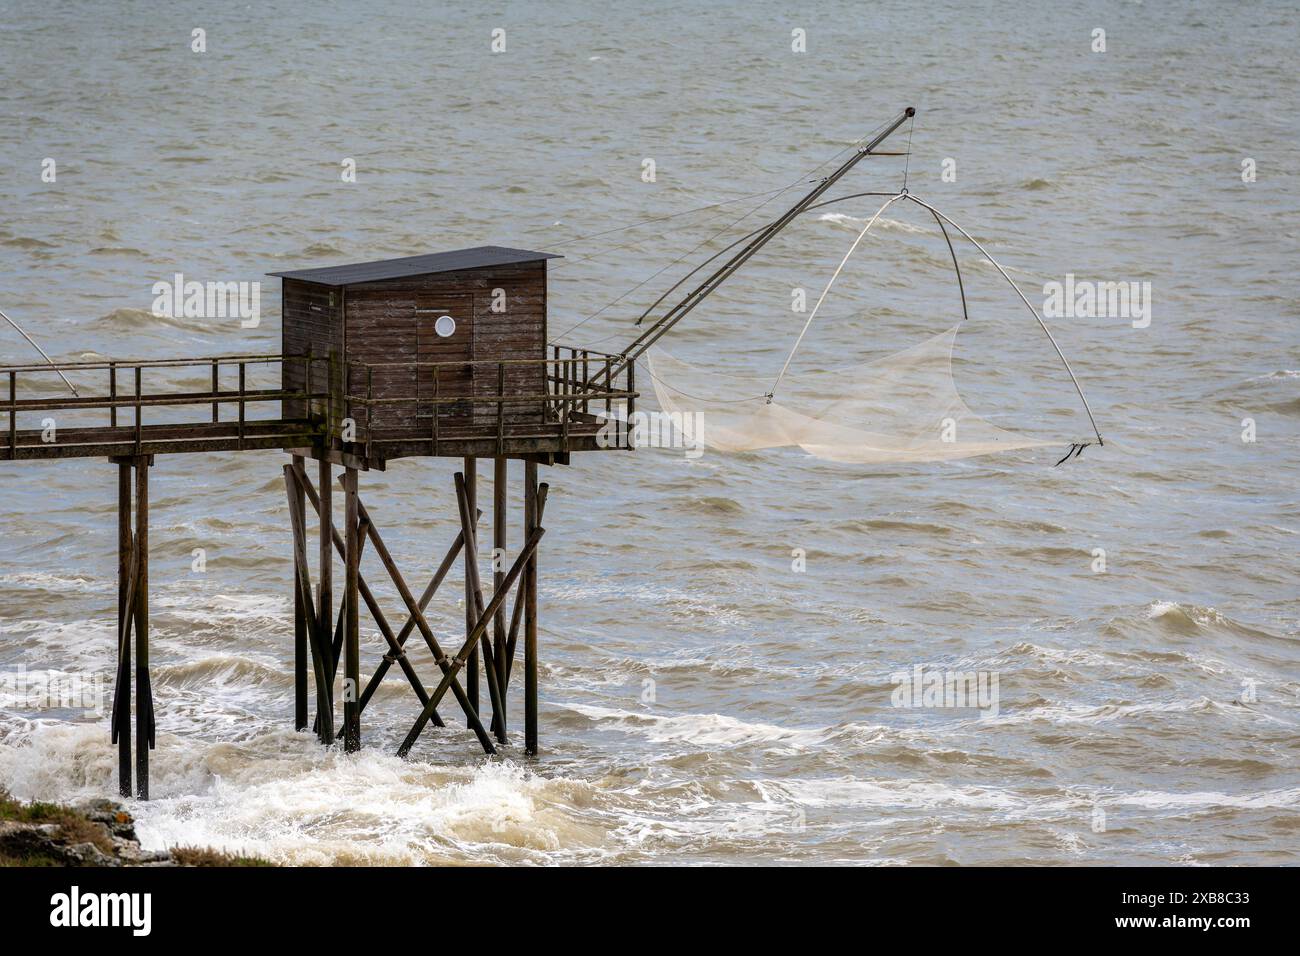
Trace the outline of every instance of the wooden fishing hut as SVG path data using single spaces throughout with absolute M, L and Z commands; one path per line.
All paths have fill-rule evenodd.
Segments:
M 617 355 L 547 343 L 546 253 L 490 246 L 405 258 L 275 273 L 283 282 L 282 350 L 279 354 L 154 360 L 67 362 L 0 367 L 0 389 L 7 385 L 7 434 L 0 436 L 0 462 L 102 456 L 118 465 L 119 575 L 117 671 L 112 709 L 112 740 L 119 746 L 119 790 L 146 799 L 156 720 L 149 670 L 148 582 L 149 472 L 159 454 L 282 449 L 292 457 L 283 467 L 292 530 L 294 626 L 294 724 L 329 745 L 341 733 L 346 751 L 361 747 L 361 715 L 380 682 L 396 664 L 421 708 L 398 753 L 406 756 L 429 722 L 446 725 L 438 709 L 450 692 L 485 753 L 508 741 L 507 697 L 519 636 L 523 636 L 525 752 L 537 753 L 537 557 L 549 486 L 538 482 L 538 466 L 568 465 L 574 452 L 628 449 L 627 429 L 603 427 L 618 404 L 635 413 L 635 361 L 799 215 L 858 194 L 822 201 L 826 192 L 915 113 L 909 106 L 861 143 L 791 207 L 696 266 L 642 313 L 638 325 L 702 269 L 705 277 L 654 319 Z M 410 455 L 463 459 L 453 481 L 460 530 L 418 598 L 395 562 L 361 496 L 359 474 Z M 509 462 L 522 463 L 523 536 L 508 567 L 496 562 L 490 592 L 479 578 L 478 460 L 491 459 L 493 472 L 491 549 L 506 553 Z M 464 564 L 465 636 L 454 652 L 439 641 L 423 613 L 458 560 Z M 405 624 L 395 630 L 360 570 L 367 544 L 399 593 Z M 388 648 L 364 685 L 360 678 L 360 615 L 363 604 Z M 416 632 L 433 657 L 431 692 L 405 648 Z M 51 430 L 34 425 L 51 412 L 93 420 Z M 345 516 L 341 528 L 334 520 L 333 481 L 339 471 Z M 335 687 L 340 665 L 344 675 L 342 727 L 335 718 Z M 480 684 L 486 684 L 491 710 L 487 726 L 480 715 Z M 52 374 L 70 386 L 72 398 L 50 391 Z M 336 559 L 345 573 L 336 599 L 334 579 Z M 314 686 L 315 720 L 309 722 L 309 677 Z M 131 728 L 133 675 L 135 691 L 134 760 Z M 311 575 L 311 551 L 318 553 L 316 582 Z M 317 462 L 316 483 L 307 472 L 308 459 Z M 307 523 L 316 514 L 314 549 Z
M 361 747 L 361 714 L 387 672 L 396 664 L 419 704 L 419 714 L 399 751 L 405 756 L 429 721 L 445 726 L 438 709 L 449 692 L 486 753 L 508 741 L 507 693 L 517 656 L 524 666 L 524 750 L 537 753 L 537 553 L 549 486 L 538 482 L 538 466 L 567 465 L 573 452 L 627 449 L 625 431 L 600 428 L 617 404 L 635 408 L 634 365 L 615 370 L 618 355 L 547 344 L 547 253 L 491 245 L 422 256 L 275 273 L 282 281 L 282 353 L 147 361 L 80 362 L 0 367 L 8 429 L 0 441 L 0 461 L 106 457 L 119 467 L 119 578 L 118 659 L 112 714 L 112 736 L 119 749 L 119 789 L 148 797 L 148 752 L 155 744 L 155 711 L 149 669 L 148 567 L 149 470 L 161 454 L 282 449 L 294 555 L 294 727 L 313 730 L 326 745 L 341 735 L 346 751 Z M 384 543 L 376 517 L 361 500 L 360 473 L 412 455 L 461 458 L 451 489 L 461 528 L 423 590 L 416 594 Z M 424 617 L 429 604 L 458 560 L 464 566 L 465 635 L 444 645 Z M 397 589 L 405 624 L 396 629 L 365 581 L 361 552 L 368 546 Z M 361 680 L 360 614 L 364 606 L 387 646 L 366 683 Z M 493 478 L 490 542 L 479 542 L 478 460 L 490 459 Z M 524 539 L 510 543 L 508 536 L 510 461 L 520 467 Z M 433 658 L 422 677 L 406 646 L 416 633 Z M 513 559 L 495 562 L 490 587 L 480 579 L 479 556 L 485 548 Z M 53 412 L 83 420 L 50 433 L 34 424 Z M 82 383 L 71 397 L 50 393 L 51 375 Z M 334 518 L 335 476 L 345 500 L 341 527 Z M 342 722 L 336 721 L 336 682 L 342 667 Z M 480 717 L 481 686 L 485 684 L 491 712 Z M 134 677 L 135 752 L 132 760 L 131 695 Z M 310 683 L 314 683 L 315 717 L 309 723 Z M 258 388 L 268 369 L 280 379 Z M 316 515 L 314 548 L 307 524 Z M 169 421 L 145 421 L 165 410 Z M 315 483 L 305 465 L 317 462 Z

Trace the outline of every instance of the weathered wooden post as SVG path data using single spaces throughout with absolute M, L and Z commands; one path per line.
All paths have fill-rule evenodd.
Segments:
M 525 699 L 525 752 L 529 755 L 536 755 L 538 751 L 537 608 L 537 558 L 535 550 L 524 568 L 522 586 L 524 590 L 525 609 L 524 613 Z M 524 498 L 525 518 L 525 540 L 532 539 L 538 528 L 538 495 L 537 464 L 529 459 L 525 464 Z
M 504 562 L 507 543 L 508 481 L 508 466 L 506 457 L 497 456 L 494 460 L 493 491 L 494 495 L 493 518 L 493 574 L 494 594 L 501 590 L 505 576 Z M 494 662 L 497 668 L 497 683 L 501 691 L 501 713 L 495 716 L 497 731 L 500 739 L 504 739 L 507 732 L 507 708 L 505 691 L 508 681 L 507 664 L 505 607 L 504 602 L 497 612 L 494 621 Z
M 322 644 L 328 647 L 333 627 L 332 569 L 333 565 L 332 468 L 327 458 L 322 456 L 318 463 L 319 527 L 319 577 L 317 607 L 318 628 Z M 329 746 L 334 740 L 333 664 L 328 659 L 325 663 L 326 679 L 323 686 L 318 682 L 317 690 L 319 730 L 321 742 Z
M 472 589 L 471 556 L 477 553 L 477 458 L 465 457 L 463 463 L 464 480 L 471 516 L 470 534 L 466 537 L 464 550 L 465 560 L 465 607 L 466 635 L 470 633 L 476 623 L 475 596 Z M 471 652 L 466 667 L 465 690 L 472 708 L 476 714 L 480 712 L 479 703 L 479 653 L 476 646 Z
M 476 535 L 467 532 L 465 541 L 467 582 L 474 610 L 474 626 L 467 634 L 468 648 L 477 648 L 482 644 L 486 680 L 493 709 L 492 727 L 498 740 L 504 744 L 507 740 L 504 723 L 496 719 L 504 713 L 504 687 L 498 679 L 498 670 L 491 642 L 487 637 L 486 630 L 500 607 L 504 606 L 505 589 L 494 595 L 489 608 L 485 609 L 476 548 Z M 469 532 L 474 528 L 475 515 L 463 474 L 458 474 L 454 477 L 463 531 Z
M 153 707 L 149 671 L 149 656 L 148 633 L 149 625 L 148 584 L 149 544 L 148 537 L 149 515 L 149 488 L 148 475 L 152 460 L 151 456 L 143 455 L 134 459 L 136 502 L 135 549 L 136 553 L 135 596 L 134 616 L 135 620 L 136 722 L 135 730 L 136 762 L 136 789 L 138 798 L 149 799 L 149 751 L 153 745 Z
M 306 629 L 317 694 L 317 713 L 315 731 L 324 742 L 326 729 L 333 727 L 333 715 L 330 695 L 326 692 L 332 681 L 331 650 L 327 632 L 322 630 L 313 598 L 307 553 L 307 533 L 304 500 L 297 492 L 303 491 L 319 514 L 321 510 L 319 497 L 311 487 L 304 471 L 295 470 L 293 464 L 285 464 L 284 470 L 294 545 L 294 572 L 297 589 L 297 598 L 303 607 L 303 621 Z M 303 686 L 304 704 L 306 690 Z
M 299 732 L 308 728 L 307 640 L 307 629 L 306 610 L 298 583 L 298 551 L 294 547 L 295 577 L 293 589 L 294 597 L 294 688 L 294 726 Z M 296 512 L 291 507 L 291 521 L 297 521 L 296 515 L 302 515 L 305 511 L 305 491 L 303 485 L 305 472 L 303 455 L 294 455 L 291 460 L 295 479 L 289 493 L 296 496 L 297 504 Z
M 358 497 L 358 474 L 355 468 L 347 467 L 344 473 L 346 541 L 346 571 L 344 600 L 346 612 L 343 647 L 344 667 L 344 748 L 347 753 L 360 750 L 359 665 L 359 616 L 358 589 L 361 542 Z
M 131 618 L 134 613 L 134 597 L 131 579 L 134 572 L 132 526 L 132 465 L 124 460 L 118 460 L 118 569 L 119 577 L 118 600 L 118 664 L 114 704 L 114 732 L 119 750 L 118 774 L 120 796 L 131 797 L 132 791 L 131 703 L 131 652 L 129 639 Z

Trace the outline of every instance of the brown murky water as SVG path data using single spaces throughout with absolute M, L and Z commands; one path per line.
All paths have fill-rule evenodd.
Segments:
M 542 571 L 543 757 L 483 759 L 464 730 L 428 731 L 408 762 L 392 756 L 413 715 L 411 694 L 391 680 L 365 717 L 366 751 L 344 757 L 291 730 L 289 529 L 277 453 L 161 459 L 153 472 L 153 620 L 159 728 L 152 803 L 138 807 L 145 842 L 239 846 L 285 861 L 443 862 L 1296 863 L 1300 828 L 1297 453 L 1300 449 L 1297 263 L 1295 9 L 1287 3 L 1031 8 L 1002 3 L 831 5 L 814 18 L 772 3 L 642 6 L 573 2 L 505 14 L 394 3 L 367 12 L 294 14 L 291 4 L 206 9 L 62 5 L 0 10 L 0 304 L 60 357 L 197 355 L 278 350 L 278 289 L 267 282 L 263 323 L 153 318 L 151 285 L 161 279 L 254 280 L 271 270 L 499 242 L 566 253 L 551 279 L 551 329 L 561 333 L 710 235 L 756 201 L 577 243 L 574 238 L 784 185 L 909 103 L 919 108 L 908 182 L 1001 255 L 1032 299 L 1063 276 L 1152 283 L 1150 327 L 1121 318 L 1059 319 L 1054 328 L 1089 394 L 1108 445 L 1056 469 L 1054 448 L 948 464 L 862 467 L 813 460 L 800 452 L 593 455 L 552 473 Z M 115 470 L 90 460 L 0 466 L 0 670 L 111 676 L 115 593 Z M 868 360 L 950 327 L 960 312 L 946 251 L 931 222 L 894 210 L 847 272 L 799 355 L 809 368 Z M 796 224 L 667 340 L 676 355 L 722 369 L 775 372 L 804 317 L 790 312 L 792 286 L 818 290 L 872 208 L 867 199 Z M 959 336 L 959 384 L 971 406 L 1000 425 L 1067 441 L 1081 436 L 1077 407 L 1026 314 L 967 253 L 971 317 Z M 39 711 L 0 688 L 0 781 L 25 798 L 112 795 L 115 764 L 106 719 L 72 710 Z M 402 461 L 361 485 L 400 562 L 427 574 L 454 533 L 450 462 Z M 998 712 L 893 706 L 894 674 L 920 666 L 997 675 Z M 571 333 L 573 343 L 618 347 L 672 270 Z M 844 191 L 898 187 L 902 158 L 860 166 Z M 463 613 L 452 599 L 433 605 L 433 626 L 452 633 Z M 0 362 L 30 361 L 26 345 L 0 328 Z M 362 651 L 373 667 L 382 642 L 367 628 Z M 189 52 L 192 28 L 206 28 L 208 53 Z M 493 28 L 506 28 L 507 52 L 488 52 Z M 790 52 L 792 29 L 807 30 L 808 53 Z M 340 183 L 340 161 L 356 159 L 357 183 Z M 57 160 L 57 183 L 40 180 L 43 158 Z M 1107 30 L 1107 52 L 1091 52 L 1093 28 Z M 192 549 L 206 549 L 206 573 L 191 572 Z

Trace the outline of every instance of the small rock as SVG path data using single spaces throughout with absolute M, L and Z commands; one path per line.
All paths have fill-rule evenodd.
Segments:
M 70 845 L 63 842 L 59 834 L 59 827 L 54 824 L 37 824 L 6 821 L 0 823 L 0 855 L 21 859 L 34 857 L 43 858 L 68 866 L 112 866 L 119 865 L 118 861 L 89 843 Z
M 90 820 L 105 825 L 113 836 L 132 841 L 137 841 L 133 818 L 122 805 L 108 799 L 93 799 L 77 804 L 75 808 Z

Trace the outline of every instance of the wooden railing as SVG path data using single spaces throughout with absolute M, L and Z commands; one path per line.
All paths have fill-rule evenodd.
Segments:
M 344 399 L 346 414 L 357 425 L 358 439 L 369 446 L 376 436 L 385 441 L 385 428 L 374 426 L 374 411 L 387 407 L 415 406 L 415 419 L 428 418 L 433 451 L 436 455 L 448 408 L 455 406 L 468 408 L 472 430 L 480 431 L 485 422 L 473 413 L 476 408 L 490 408 L 496 421 L 493 430 L 499 451 L 503 450 L 507 434 L 507 406 L 514 413 L 536 411 L 535 426 L 539 434 L 552 435 L 566 442 L 580 415 L 583 426 L 593 426 L 593 404 L 608 419 L 613 416 L 615 402 L 626 401 L 629 414 L 634 410 L 636 395 L 633 366 L 616 375 L 613 370 L 619 356 L 589 350 L 554 346 L 550 357 L 534 359 L 478 360 L 442 362 L 348 363 L 347 378 L 350 388 Z M 375 394 L 375 373 L 387 370 L 412 370 L 415 376 L 414 395 Z M 540 368 L 541 392 L 507 391 L 508 373 Z M 448 395 L 442 384 L 454 375 L 465 390 Z M 430 394 L 422 394 L 420 383 L 423 371 L 431 381 Z M 484 390 L 484 381 L 495 381 L 495 391 Z M 363 383 L 363 392 L 351 391 L 357 382 Z M 396 430 L 410 431 L 407 425 Z
M 7 415 L 6 443 L 11 461 L 17 456 L 19 415 L 41 412 L 105 412 L 105 426 L 110 432 L 130 427 L 136 452 L 143 441 L 145 408 L 211 406 L 210 424 L 221 424 L 221 405 L 236 405 L 234 436 L 242 449 L 250 405 L 273 402 L 327 398 L 327 393 L 278 387 L 250 388 L 247 380 L 250 367 L 297 362 L 305 363 L 305 381 L 311 382 L 312 357 L 284 357 L 277 355 L 239 355 L 196 358 L 65 362 L 0 367 L 0 381 L 7 381 L 7 400 L 0 402 L 0 414 Z M 145 371 L 187 369 L 210 370 L 207 391 L 145 390 Z M 20 384 L 43 385 L 42 392 L 63 384 L 48 380 L 61 372 L 85 389 L 88 379 L 105 390 L 102 394 L 52 395 L 19 399 Z M 81 432 L 105 427 L 81 422 L 73 426 L 59 425 L 55 435 L 65 427 Z M 229 378 L 233 369 L 236 388 L 222 388 L 222 372 Z M 130 424 L 119 424 L 119 410 L 132 409 Z M 202 423 L 170 422 L 177 429 Z M 120 431 L 111 440 L 120 440 Z
M 582 349 L 554 346 L 549 356 L 532 359 L 478 360 L 452 362 L 340 363 L 336 357 L 241 355 L 155 360 L 109 360 L 0 366 L 0 419 L 8 428 L 0 440 L 0 458 L 88 455 L 111 445 L 110 454 L 140 454 L 143 444 L 165 445 L 165 451 L 244 449 L 247 432 L 253 447 L 271 447 L 273 434 L 293 432 L 294 438 L 340 447 L 359 443 L 369 457 L 373 441 L 406 440 L 412 425 L 432 454 L 439 454 L 444 428 L 463 441 L 495 437 L 496 452 L 505 453 L 508 439 L 543 439 L 543 445 L 568 451 L 574 430 L 589 439 L 623 402 L 630 414 L 635 408 L 634 366 L 615 372 L 618 356 Z M 39 412 L 63 412 L 53 442 L 37 444 L 32 419 Z M 393 406 L 413 409 L 401 427 L 393 429 L 375 420 L 378 410 Z M 391 376 L 377 393 L 382 370 L 408 369 L 412 388 L 394 393 Z M 145 428 L 146 410 L 207 408 L 201 422 L 184 415 L 158 415 Z M 77 396 L 62 393 L 58 372 L 68 376 L 81 392 Z M 285 404 L 271 418 L 257 411 L 273 401 Z M 271 366 L 281 366 L 276 388 Z

